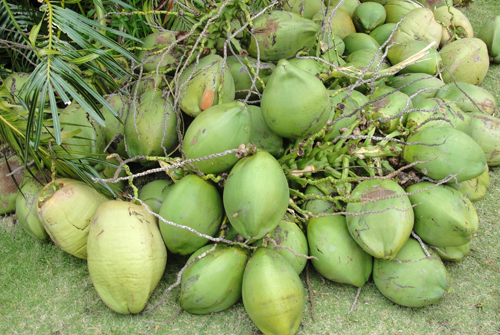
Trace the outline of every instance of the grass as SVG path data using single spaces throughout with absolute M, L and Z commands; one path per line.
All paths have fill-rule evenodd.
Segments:
M 0 217 L 0 334 L 51 334 L 55 335 L 78 334 L 254 334 L 260 333 L 246 314 L 241 301 L 224 312 L 203 316 L 196 316 L 183 312 L 167 325 L 158 327 L 144 321 L 166 322 L 179 312 L 178 298 L 180 289 L 174 289 L 169 295 L 165 304 L 153 313 L 143 316 L 127 316 L 116 314 L 103 304 L 92 285 L 88 272 L 86 262 L 63 252 L 52 243 L 39 242 L 30 238 L 15 224 L 15 216 Z M 475 204 L 480 220 L 479 232 L 472 242 L 471 253 L 460 263 L 446 263 L 455 291 L 437 304 L 421 308 L 406 308 L 394 304 L 380 294 L 371 280 L 363 288 L 354 312 L 348 315 L 357 290 L 351 286 L 337 284 L 323 279 L 311 268 L 311 282 L 314 293 L 316 323 L 311 319 L 311 306 L 308 302 L 297 334 L 500 334 L 500 198 L 500 167 L 490 171 L 491 184 L 488 196 Z M 464 11 L 477 31 L 485 19 L 493 15 L 500 15 L 500 5 L 494 0 L 478 0 Z M 157 302 L 166 288 L 175 281 L 177 273 L 187 259 L 169 254 L 167 270 L 149 302 Z M 500 65 L 493 65 L 483 84 L 500 102 Z M 306 288 L 304 272 L 301 276 Z

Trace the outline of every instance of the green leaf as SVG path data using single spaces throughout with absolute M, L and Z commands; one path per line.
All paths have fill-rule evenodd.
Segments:
M 36 43 L 41 26 L 41 25 L 43 21 L 42 19 L 36 26 L 32 27 L 31 31 L 29 35 L 29 41 L 30 41 L 33 48 L 36 48 Z

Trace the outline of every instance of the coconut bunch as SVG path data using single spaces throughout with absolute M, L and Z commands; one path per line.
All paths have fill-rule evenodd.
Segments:
M 371 277 L 382 294 L 400 306 L 419 307 L 439 302 L 454 291 L 444 261 L 461 261 L 467 254 L 479 224 L 473 203 L 487 195 L 489 167 L 499 166 L 500 120 L 494 116 L 496 101 L 492 94 L 480 87 L 497 50 L 495 19 L 486 23 L 477 39 L 467 18 L 448 1 L 316 1 L 288 1 L 280 7 L 260 11 L 240 1 L 218 7 L 223 15 L 213 12 L 205 32 L 192 35 L 169 31 L 156 32 L 144 38 L 131 68 L 138 79 L 109 94 L 99 110 L 106 122 L 105 129 L 89 119 L 76 102 L 55 113 L 67 137 L 52 149 L 57 159 L 84 161 L 96 171 L 89 180 L 107 185 L 128 181 L 127 200 L 112 199 L 115 195 L 63 175 L 53 168 L 53 180 L 43 187 L 34 185 L 21 187 L 27 208 L 16 212 L 38 222 L 22 224 L 40 240 L 49 236 L 62 250 L 88 261 L 90 278 L 104 303 L 119 314 L 143 312 L 166 267 L 167 252 L 188 257 L 181 274 L 179 304 L 193 315 L 220 312 L 241 300 L 250 318 L 264 334 L 296 334 L 305 308 L 304 288 L 299 276 L 309 259 L 317 271 L 329 280 L 362 288 Z M 162 170 L 168 174 L 138 189 L 133 183 L 138 177 Z M 111 155 L 116 161 L 106 165 L 94 158 Z M 4 82 L 4 88 L 13 93 L 14 80 Z

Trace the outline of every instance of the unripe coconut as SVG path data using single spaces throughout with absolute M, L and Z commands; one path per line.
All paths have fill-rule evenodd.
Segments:
M 297 14 L 285 11 L 272 11 L 256 18 L 253 22 L 254 35 L 250 40 L 248 51 L 252 57 L 257 58 L 257 44 L 260 54 L 260 59 L 264 61 L 277 61 L 281 59 L 290 57 L 295 55 L 295 53 L 304 48 L 312 48 L 316 41 L 316 33 L 318 32 L 319 26 L 309 19 L 301 17 Z
M 312 20 L 318 25 L 325 21 L 325 27 L 327 31 L 331 31 L 334 35 L 339 37 L 343 39 L 347 36 L 351 34 L 356 33 L 356 29 L 349 13 L 340 8 L 337 9 L 336 6 L 329 6 L 326 10 L 326 16 L 323 10 L 318 11 L 313 17 Z M 336 8 L 336 12 L 332 18 L 331 14 Z
M 443 25 L 442 36 L 440 44 L 442 48 L 445 44 L 455 40 L 457 38 L 473 38 L 474 36 L 473 30 L 472 26 L 466 16 L 459 10 L 453 7 L 442 6 L 444 7 L 437 8 L 434 12 L 435 20 Z
M 415 111 L 409 113 L 408 118 L 405 126 L 414 133 L 429 127 L 454 127 L 461 131 L 466 132 L 470 125 L 471 119 L 470 115 L 468 113 L 464 113 L 457 105 L 446 99 L 430 98 L 421 101 L 414 105 Z M 439 120 L 428 121 L 432 118 L 439 118 Z M 417 130 L 413 130 L 414 126 L 419 128 Z
M 424 56 L 415 63 L 404 67 L 399 73 L 424 73 L 432 75 L 437 74 L 441 61 L 441 57 L 435 48 L 430 48 L 423 52 Z M 415 55 L 425 49 L 428 45 L 428 43 L 421 41 L 408 41 L 402 44 L 397 44 L 390 47 L 387 56 L 391 63 L 395 65 Z
M 338 7 L 348 13 L 351 18 L 352 18 L 354 13 L 356 9 L 360 4 L 360 0 L 344 0 L 342 4 Z M 336 7 L 343 0 L 323 0 L 325 6 L 328 7 Z M 317 10 L 321 10 L 321 6 L 320 8 Z
M 182 111 L 191 116 L 195 117 L 205 110 L 220 103 L 224 103 L 233 101 L 235 97 L 235 85 L 230 71 L 221 56 L 211 54 L 200 59 L 198 63 L 193 63 L 183 71 L 179 78 L 179 86 L 181 94 L 181 107 Z M 219 102 L 219 94 L 222 98 Z
M 274 250 L 283 256 L 293 267 L 298 275 L 302 272 L 307 262 L 307 258 L 301 257 L 296 255 L 308 256 L 308 245 L 306 237 L 300 228 L 293 222 L 282 220 L 274 230 L 269 232 L 268 237 L 274 241 L 276 245 L 271 241 L 267 241 L 267 248 Z M 263 244 L 264 239 L 260 239 L 252 245 L 258 246 Z M 288 250 L 288 248 L 294 251 Z
M 371 36 L 381 45 L 382 45 L 388 40 L 392 33 L 392 32 L 396 26 L 396 24 L 389 23 L 378 26 L 374 30 L 370 32 L 370 36 Z
M 481 40 L 477 38 L 465 38 L 453 42 L 445 46 L 439 51 L 444 65 L 447 70 L 443 71 L 442 75 L 444 83 L 449 83 L 453 82 L 453 77 L 456 82 L 462 82 L 477 85 L 481 84 L 487 73 L 489 68 L 489 59 L 487 45 Z
M 470 251 L 470 242 L 458 247 L 439 247 L 431 246 L 429 247 L 437 253 L 435 254 L 438 254 L 442 260 L 458 262 L 462 261 L 469 253 Z
M 287 138 L 300 139 L 305 138 L 317 132 L 323 128 L 328 119 L 330 108 L 330 103 L 327 90 L 321 81 L 313 75 L 292 65 L 286 60 L 281 60 L 271 76 L 262 96 L 261 106 L 265 122 L 276 134 Z
M 20 185 L 22 178 L 23 174 L 22 170 L 18 171 L 11 176 L 5 176 L 22 166 L 22 163 L 18 156 L 13 156 L 7 159 L 8 163 L 8 167 L 3 156 L 0 162 L 0 215 L 4 214 L 9 213 L 15 210 L 18 191 L 16 184 Z M 16 182 L 12 179 L 14 178 Z
M 433 12 L 429 9 L 425 8 L 417 8 L 409 12 L 405 17 L 404 21 L 400 23 L 400 24 L 394 33 L 390 43 L 396 42 L 403 43 L 413 40 L 424 41 L 428 43 L 434 43 L 434 48 L 438 48 L 442 35 L 442 27 L 434 18 Z
M 358 32 L 363 32 L 369 34 L 375 29 L 380 26 L 383 25 L 386 20 L 386 10 L 382 5 L 377 3 L 367 2 L 357 6 L 352 17 L 353 22 Z
M 488 48 L 489 55 L 491 62 L 499 64 L 500 62 L 500 15 L 497 15 L 484 23 L 477 37 L 484 41 Z
M 305 298 L 304 291 L 301 280 L 291 265 L 278 252 L 265 248 L 259 248 L 251 258 L 247 264 L 243 277 L 242 292 L 242 298 L 244 307 L 250 318 L 261 331 L 266 335 L 292 335 L 296 333 L 301 321 L 305 305 Z
M 250 64 L 250 66 L 259 78 L 255 78 L 255 86 L 252 90 L 252 81 L 255 77 L 245 60 L 238 56 L 233 55 L 226 58 L 227 64 L 235 85 L 235 99 L 245 99 L 248 95 L 250 90 L 254 91 L 262 92 L 263 88 L 261 81 L 266 84 L 272 72 L 275 68 L 275 64 L 262 62 L 258 63 L 256 59 L 248 56 L 247 59 Z M 259 98 L 256 94 L 252 93 L 250 96 L 250 100 Z
M 403 151 L 403 157 L 407 162 L 411 163 L 419 161 L 424 161 L 427 163 L 419 163 L 413 166 L 425 175 L 436 180 L 444 179 L 452 174 L 457 174 L 457 181 L 460 182 L 478 177 L 485 171 L 486 162 L 486 158 L 484 153 L 480 146 L 468 135 L 456 129 L 449 127 L 438 128 L 430 127 L 409 136 L 407 140 L 408 145 L 406 145 Z
M 186 131 L 183 143 L 183 149 L 188 159 L 193 159 L 207 156 L 233 149 L 237 149 L 241 144 L 248 143 L 251 137 L 251 126 L 252 122 L 250 112 L 244 103 L 235 101 L 234 102 L 226 103 L 211 107 L 201 114 L 191 123 Z M 215 174 L 227 171 L 238 161 L 238 157 L 232 154 L 191 163 L 200 169 L 204 174 Z
M 152 211 L 158 214 L 162 204 L 164 200 L 168 194 L 171 190 L 172 180 L 166 180 L 162 179 L 150 182 L 142 187 L 139 191 L 138 198 L 148 205 Z
M 439 256 L 431 249 L 427 248 L 430 257 L 426 256 L 418 242 L 413 239 L 409 239 L 408 241 L 393 260 L 375 259 L 373 271 L 373 276 L 376 286 L 385 297 L 398 304 L 409 307 L 419 307 L 429 305 L 437 302 L 445 296 L 453 291 L 451 284 L 451 279 Z
M 139 61 L 144 66 L 144 70 L 148 72 L 151 71 L 162 71 L 169 68 L 175 68 L 178 64 L 179 60 L 182 55 L 182 51 L 179 46 L 171 46 L 176 43 L 176 37 L 174 32 L 166 31 L 160 31 L 147 36 L 141 41 L 145 44 L 140 45 L 143 50 L 138 50 L 136 54 Z
M 223 213 L 222 201 L 216 187 L 209 181 L 205 181 L 200 177 L 196 175 L 187 175 L 171 187 L 160 208 L 159 215 L 165 219 L 174 223 L 192 228 L 198 232 L 210 236 L 214 236 L 219 230 L 222 219 Z M 170 252 L 182 255 L 189 255 L 207 243 L 207 239 L 199 236 L 188 230 L 176 227 L 160 221 L 160 228 L 161 234 L 166 245 Z
M 45 240 L 49 237 L 38 217 L 36 206 L 36 202 L 39 193 L 42 189 L 44 187 L 37 182 L 26 172 L 23 177 L 23 184 L 21 187 L 21 192 L 18 193 L 16 200 L 16 213 L 19 224 L 27 234 L 40 240 Z
M 333 213 L 335 208 L 335 204 L 327 200 L 316 199 L 315 196 L 321 196 L 319 197 L 329 196 L 335 192 L 335 190 L 329 183 L 325 182 L 317 186 L 308 184 L 304 193 L 306 196 L 310 195 L 311 199 L 305 202 L 302 207 L 306 212 L 310 212 L 314 214 L 327 213 Z
M 500 119 L 494 116 L 481 113 L 470 113 L 472 119 L 468 128 L 467 134 L 475 141 L 479 144 L 485 155 L 488 166 L 500 166 Z
M 493 114 L 497 105 L 496 98 L 484 88 L 471 84 L 459 82 L 456 83 L 452 82 L 445 85 L 436 92 L 436 98 L 443 98 L 455 101 L 458 106 L 465 112 L 480 112 L 489 114 Z
M 386 85 L 396 88 L 400 88 L 402 93 L 404 93 L 410 97 L 414 106 L 423 100 L 434 97 L 440 88 L 445 85 L 443 81 L 431 75 L 422 73 L 408 73 L 389 78 Z M 419 90 L 423 90 L 420 93 L 416 94 Z
M 490 184 L 489 171 L 487 167 L 485 172 L 479 176 L 475 178 L 461 182 L 458 186 L 456 183 L 451 183 L 450 185 L 463 193 L 473 202 L 481 200 L 487 195 L 488 188 Z
M 141 95 L 139 102 L 135 110 L 131 107 L 130 114 L 125 124 L 125 131 L 126 148 L 129 156 L 134 157 L 139 155 L 150 156 L 161 156 L 170 154 L 175 148 L 178 142 L 177 128 L 177 115 L 173 110 L 171 101 L 161 97 L 163 91 L 151 89 Z M 147 166 L 152 163 L 148 161 L 143 161 L 142 164 Z
M 62 147 L 56 146 L 54 149 L 57 154 L 58 158 L 73 159 L 85 159 L 91 157 L 95 158 L 103 154 L 106 142 L 105 138 L 104 127 L 102 127 L 94 120 L 89 118 L 85 110 L 78 103 L 74 102 L 60 112 L 59 119 L 62 133 L 66 133 L 81 130 L 81 132 L 63 142 Z
M 104 132 L 107 146 L 109 152 L 117 152 L 122 157 L 127 157 L 125 146 L 125 125 L 129 112 L 129 97 L 118 95 L 114 95 L 107 99 L 108 102 L 118 114 L 118 118 L 111 114 L 109 110 L 104 107 L 101 109 L 106 125 Z
M 127 202 L 116 200 L 112 200 L 103 203 L 97 210 L 91 224 L 88 239 L 88 265 L 90 277 L 97 292 L 104 303 L 114 311 L 121 314 L 136 314 L 143 310 L 149 298 L 163 275 L 167 259 L 167 252 L 158 228 L 156 218 L 147 212 L 144 207 Z
M 414 224 L 414 216 L 410 201 L 408 197 L 404 195 L 405 191 L 394 181 L 388 179 L 384 180 L 371 180 L 363 181 L 357 185 L 351 194 L 351 199 L 359 199 L 362 201 L 348 203 L 346 211 L 358 215 L 347 215 L 347 226 L 350 233 L 354 240 L 369 254 L 376 258 L 393 259 L 409 238 Z M 393 198 L 386 199 L 388 196 Z
M 241 159 L 232 169 L 225 184 L 223 196 L 224 207 L 229 221 L 239 234 L 245 238 L 259 239 L 277 226 L 285 215 L 289 200 L 289 191 L 286 178 L 277 160 L 267 152 L 258 152 L 257 154 Z
M 309 19 L 311 19 L 317 11 L 321 10 L 323 0 L 288 0 L 283 2 L 283 10 L 291 12 L 298 14 L 302 17 Z
M 316 270 L 323 276 L 330 280 L 341 283 L 345 283 L 359 287 L 363 286 L 370 276 L 372 271 L 372 257 L 361 248 L 351 236 L 347 228 L 345 217 L 339 215 L 323 217 L 313 218 L 308 222 L 307 229 L 307 234 L 311 257 L 314 256 L 318 259 L 311 259 Z
M 241 298 L 241 294 L 243 275 L 249 257 L 248 253 L 238 247 L 223 245 L 218 245 L 215 249 L 207 254 L 206 256 L 195 261 L 182 273 L 180 300 L 181 307 L 188 312 L 194 314 L 206 314 L 221 311 L 231 306 Z M 214 245 L 207 245 L 196 251 L 188 260 L 186 264 L 211 249 Z
M 416 193 L 409 195 L 411 203 L 417 206 L 413 208 L 415 216 L 415 221 L 414 230 L 421 238 L 425 243 L 439 247 L 457 247 L 465 244 L 469 242 L 478 229 L 478 216 L 474 207 L 468 197 L 461 192 L 450 186 L 444 185 L 438 185 L 428 182 L 420 182 L 407 188 L 407 193 Z
M 420 3 L 410 0 L 391 0 L 384 6 L 386 13 L 387 17 L 385 23 L 397 23 L 411 11 L 415 9 L 424 7 Z
M 71 179 L 62 178 L 46 185 L 39 194 L 37 201 L 37 213 L 46 231 L 54 243 L 63 250 L 79 258 L 87 259 L 87 238 L 89 231 L 90 224 L 98 207 L 108 199 L 83 182 Z
M 357 33 L 346 36 L 344 39 L 346 56 L 358 50 L 367 49 L 374 50 L 378 50 L 380 46 L 378 42 L 372 37 L 364 33 Z
M 284 152 L 283 143 L 283 138 L 277 134 L 266 124 L 260 107 L 256 106 L 249 105 L 247 107 L 251 113 L 251 136 L 249 141 L 254 144 L 257 148 L 268 152 L 275 157 L 278 158 L 282 156 Z

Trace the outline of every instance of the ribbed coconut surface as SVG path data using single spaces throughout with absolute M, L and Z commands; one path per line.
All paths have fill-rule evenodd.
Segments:
M 166 265 L 167 257 L 166 249 L 157 226 L 157 220 L 141 206 L 132 203 L 116 200 L 111 200 L 102 204 L 96 212 L 91 225 L 88 238 L 88 265 L 90 277 L 97 292 L 105 304 L 117 313 L 126 314 L 134 314 L 142 311 L 162 276 Z

